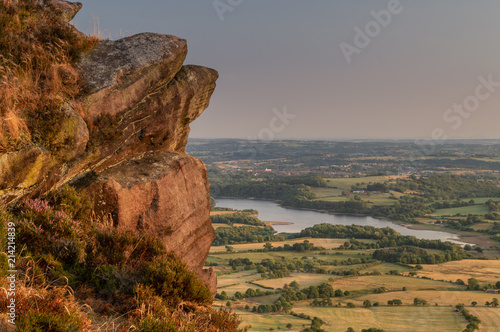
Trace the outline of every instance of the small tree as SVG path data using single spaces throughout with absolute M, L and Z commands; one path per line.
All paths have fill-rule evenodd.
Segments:
M 294 326 L 290 323 L 288 323 L 286 326 L 287 329 L 290 329 Z
M 471 304 L 473 307 L 477 306 L 478 303 L 476 301 L 472 301 Z
M 498 307 L 499 303 L 499 300 L 497 298 L 493 298 L 492 302 L 491 303 L 492 306 L 494 307 Z
M 467 289 L 470 290 L 478 290 L 480 289 L 480 285 L 477 279 L 473 278 L 469 278 L 468 281 Z
M 229 298 L 226 292 L 227 291 L 222 291 L 220 295 L 220 299 L 223 300 L 228 300 Z
M 228 245 L 226 246 L 225 247 L 226 251 L 229 253 L 235 252 L 234 251 L 234 247 Z
M 363 302 L 363 306 L 367 308 L 372 307 L 372 304 L 370 300 L 366 300 Z
M 227 301 L 226 305 L 227 307 L 231 307 L 231 301 Z

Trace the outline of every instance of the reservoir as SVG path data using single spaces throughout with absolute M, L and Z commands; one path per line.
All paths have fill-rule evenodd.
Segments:
M 343 215 L 333 215 L 314 211 L 300 210 L 285 208 L 274 202 L 248 199 L 225 199 L 220 198 L 216 199 L 217 207 L 225 207 L 239 210 L 250 209 L 254 209 L 259 211 L 259 219 L 263 221 L 286 222 L 294 223 L 289 225 L 272 225 L 277 232 L 296 233 L 308 227 L 311 227 L 317 224 L 326 223 L 342 225 L 350 225 L 371 226 L 379 228 L 389 227 L 404 235 L 410 235 L 422 239 L 449 241 L 460 244 L 465 244 L 459 240 L 459 236 L 455 234 L 440 231 L 411 229 L 397 224 L 390 221 L 381 220 L 371 217 Z

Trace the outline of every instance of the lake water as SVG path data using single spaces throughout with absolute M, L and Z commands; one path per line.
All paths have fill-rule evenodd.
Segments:
M 247 209 L 254 209 L 259 211 L 259 219 L 265 221 L 270 221 L 291 222 L 291 225 L 273 225 L 273 228 L 278 232 L 296 233 L 308 227 L 311 227 L 317 224 L 326 223 L 344 225 L 352 225 L 371 226 L 381 228 L 388 227 L 392 228 L 403 235 L 410 235 L 422 239 L 449 241 L 461 244 L 465 243 L 460 241 L 456 234 L 446 232 L 426 230 L 417 230 L 408 228 L 391 222 L 368 217 L 341 215 L 334 215 L 312 211 L 283 208 L 275 202 L 245 199 L 216 199 L 217 207 L 226 207 L 240 210 Z

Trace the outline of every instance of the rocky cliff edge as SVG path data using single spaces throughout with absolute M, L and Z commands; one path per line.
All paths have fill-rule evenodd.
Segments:
M 189 126 L 208 106 L 218 75 L 215 70 L 199 66 L 183 65 L 187 52 L 186 41 L 175 36 L 150 33 L 143 33 L 115 41 L 105 40 L 83 55 L 76 65 L 84 86 L 84 94 L 77 99 L 63 104 L 61 124 L 50 148 L 34 144 L 0 155 L 0 198 L 3 204 L 11 204 L 31 195 L 40 195 L 68 184 L 86 192 L 93 199 L 95 214 L 117 228 L 157 234 L 168 250 L 176 254 L 216 292 L 216 277 L 213 270 L 202 269 L 215 234 L 209 216 L 209 187 L 205 165 L 199 160 L 184 153 L 190 130 Z M 70 21 L 82 5 L 58 0 L 43 1 L 49 9 L 57 12 L 62 20 Z

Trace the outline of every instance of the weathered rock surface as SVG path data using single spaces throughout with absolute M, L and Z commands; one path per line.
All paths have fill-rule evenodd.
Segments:
M 193 157 L 181 154 L 168 152 L 158 153 L 148 152 L 142 158 L 130 161 L 102 172 L 86 190 L 94 199 L 96 212 L 101 215 L 107 215 L 118 228 L 143 232 L 151 232 L 160 237 L 167 248 L 178 255 L 193 270 L 203 277 L 202 268 L 207 257 L 210 246 L 214 238 L 214 234 L 209 215 L 210 207 L 208 190 L 209 186 L 205 167 L 201 161 Z M 208 284 L 213 284 L 213 280 L 206 280 Z
M 186 41 L 175 36 L 144 33 L 116 41 L 104 41 L 83 56 L 78 66 L 87 92 L 75 104 L 84 106 L 76 112 L 71 102 L 65 106 L 60 129 L 55 137 L 50 151 L 36 146 L 28 147 L 21 151 L 0 155 L 0 202 L 13 202 L 31 194 L 39 195 L 67 184 L 72 184 L 92 195 L 98 216 L 111 219 L 114 227 L 157 234 L 169 251 L 175 253 L 215 291 L 216 277 L 213 269 L 207 270 L 202 269 L 215 234 L 209 216 L 209 186 L 204 164 L 199 160 L 185 154 L 190 122 L 196 119 L 208 106 L 218 75 L 215 70 L 193 65 L 183 66 L 187 51 Z M 46 0 L 46 4 L 57 12 L 63 20 L 70 21 L 82 5 L 56 0 Z
M 60 0 L 38 0 L 44 6 L 48 8 L 47 9 L 57 13 L 60 19 L 66 22 L 70 22 L 75 16 L 82 7 L 82 3 L 78 2 L 72 2 Z

